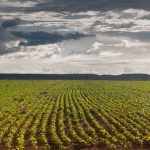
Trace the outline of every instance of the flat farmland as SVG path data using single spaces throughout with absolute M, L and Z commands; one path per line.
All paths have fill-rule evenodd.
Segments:
M 73 149 L 78 150 L 82 149 L 89 150 L 103 150 L 107 149 L 114 150 L 119 150 L 136 149 L 141 150 L 150 149 L 150 81 L 106 81 L 66 80 L 0 80 L 0 150 L 69 150 Z

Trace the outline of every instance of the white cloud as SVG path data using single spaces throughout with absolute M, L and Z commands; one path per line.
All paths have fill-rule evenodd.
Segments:
M 18 47 L 20 43 L 20 40 L 16 40 L 14 41 L 6 42 L 5 45 L 6 48 L 11 48 Z
M 14 72 L 25 73 L 75 73 L 88 73 L 107 74 L 119 74 L 124 73 L 126 67 L 127 68 L 131 68 L 129 69 L 134 71 L 132 72 L 141 73 L 149 73 L 150 67 L 150 61 L 148 55 L 142 56 L 137 56 L 139 55 L 133 56 L 116 56 L 115 59 L 112 56 L 108 58 L 103 56 L 97 55 L 87 55 L 82 54 L 78 55 L 73 55 L 65 57 L 55 55 L 55 57 L 44 59 L 40 59 L 24 58 L 17 60 L 13 60 L 9 59 L 8 61 L 0 59 L 0 65 L 1 73 L 4 72 L 9 72 L 16 73 Z M 140 57 L 140 62 L 139 60 Z
M 132 54 L 134 55 L 135 54 L 136 56 L 136 53 L 142 54 L 148 52 L 149 52 L 150 45 L 149 42 L 143 42 L 133 38 L 121 36 L 113 36 L 105 35 L 101 34 L 103 35 L 98 35 L 96 38 L 97 41 L 92 44 L 91 48 L 86 51 L 87 54 L 96 54 L 116 56 Z
M 150 31 L 150 20 L 148 19 L 143 19 L 144 16 L 150 15 L 150 13 L 149 11 L 134 9 L 129 9 L 119 12 L 114 12 L 112 11 L 106 12 L 103 18 L 101 18 L 101 22 L 103 22 L 103 24 L 99 24 L 95 26 L 95 30 L 98 31 L 104 32 L 109 31 L 116 31 L 125 32 L 123 31 L 131 32 L 148 31 Z M 131 27 L 129 26 L 132 25 Z
M 134 47 L 132 48 L 137 48 L 143 46 L 143 43 L 137 40 L 133 41 L 125 40 L 121 40 L 121 43 L 120 44 L 116 44 L 113 46 L 120 47 L 131 48 Z
M 0 56 L 0 59 L 8 60 L 9 59 L 20 59 L 24 58 L 29 59 L 34 58 L 32 59 L 45 58 L 50 58 L 54 55 L 61 53 L 61 48 L 57 45 L 59 44 L 49 44 L 45 45 L 31 46 L 26 47 L 24 46 L 20 47 L 20 51 L 12 53 L 10 53 Z
M 101 54 L 99 55 L 107 57 L 118 56 L 122 55 L 122 53 L 120 52 L 117 53 L 116 51 L 116 53 L 111 51 L 104 51 L 99 53 Z
M 95 42 L 92 47 L 94 50 L 97 50 L 101 47 L 105 45 L 102 43 Z
M 32 27 L 34 26 L 33 31 L 36 27 L 38 30 L 47 27 L 52 28 L 56 28 L 55 30 L 60 29 L 65 31 L 66 30 L 74 31 L 87 32 L 105 32 L 112 31 L 129 32 L 150 31 L 150 21 L 149 19 L 145 19 L 142 17 L 150 15 L 150 12 L 145 10 L 133 9 L 126 9 L 128 10 L 116 11 L 109 11 L 105 12 L 95 11 L 91 11 L 75 13 L 71 14 L 72 13 L 65 12 L 61 13 L 57 12 L 42 11 L 29 13 L 17 12 L 0 12 L 0 16 L 2 16 L 2 19 L 11 19 L 16 17 L 17 16 L 21 18 L 23 20 L 29 21 L 28 23 L 19 25 L 20 29 Z M 19 28 L 14 28 L 15 30 L 19 30 Z
M 96 42 L 92 45 L 91 49 L 87 50 L 87 53 L 90 53 L 99 51 L 102 46 L 103 48 L 104 44 L 102 43 Z
M 15 2 L 12 0 L 13 1 L 7 0 L 1 0 L 0 4 L 0 8 L 3 7 L 32 7 L 37 4 L 37 2 L 29 1 L 25 1 L 27 2 L 23 1 L 25 2 L 18 1 L 15 1 Z

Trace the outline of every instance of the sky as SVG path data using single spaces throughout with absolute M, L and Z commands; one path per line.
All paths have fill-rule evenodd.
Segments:
M 78 73 L 107 74 L 112 74 L 143 73 L 150 74 L 150 0 L 0 0 L 0 73 L 42 73 L 59 74 Z

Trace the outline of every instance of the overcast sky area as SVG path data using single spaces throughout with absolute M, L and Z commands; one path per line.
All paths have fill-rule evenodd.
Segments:
M 0 0 L 0 73 L 53 73 L 51 74 L 59 73 L 84 73 L 107 74 L 141 73 L 145 73 L 150 74 L 150 0 Z

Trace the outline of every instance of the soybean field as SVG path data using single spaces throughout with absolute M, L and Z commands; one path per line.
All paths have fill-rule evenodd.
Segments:
M 150 81 L 106 81 L 66 80 L 0 80 L 0 150 L 78 150 L 82 149 L 87 150 L 103 150 L 107 149 L 114 150 L 131 150 L 135 149 L 140 150 L 146 150 L 150 149 Z

